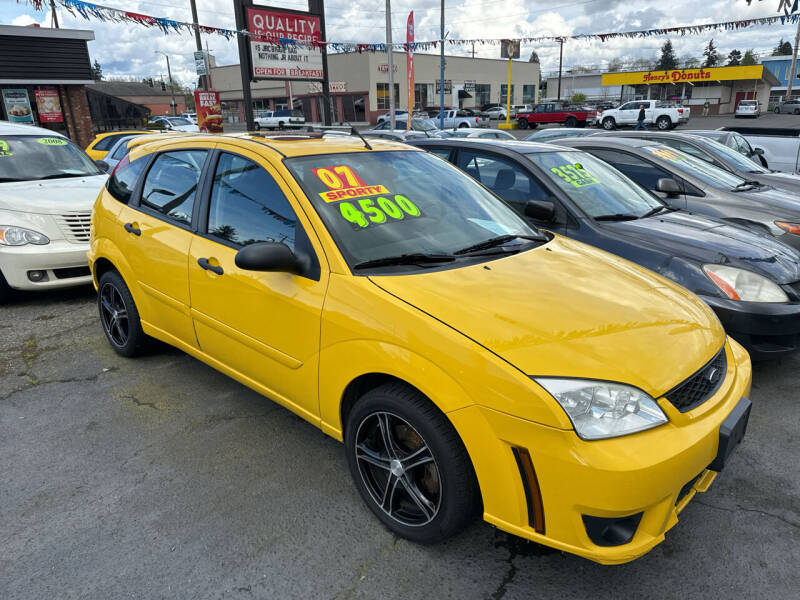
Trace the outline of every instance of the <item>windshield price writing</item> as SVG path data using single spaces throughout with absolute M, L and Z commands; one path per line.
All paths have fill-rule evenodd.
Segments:
M 587 172 L 579 163 L 574 164 L 570 164 L 550 168 L 551 172 L 557 175 L 575 187 L 582 187 L 599 183 L 599 180 Z
M 364 198 L 355 203 L 344 201 L 339 204 L 340 213 L 343 218 L 352 224 L 355 229 L 367 228 L 371 224 L 381 224 L 389 222 L 402 220 L 408 217 L 418 217 L 422 214 L 419 208 L 410 200 L 402 195 L 394 195 L 393 200 L 383 196 L 376 198 Z

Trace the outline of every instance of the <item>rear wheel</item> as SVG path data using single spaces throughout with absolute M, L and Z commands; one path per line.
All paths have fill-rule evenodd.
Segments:
M 774 113 L 776 114 L 780 114 L 780 107 L 776 106 L 774 109 Z
M 573 128 L 577 125 L 577 120 L 574 116 L 571 116 L 567 117 L 564 123 L 565 128 L 566 127 Z
M 616 129 L 616 125 L 615 120 L 613 117 L 607 117 L 602 120 L 602 125 L 605 130 L 612 130 Z
M 658 129 L 664 131 L 668 130 L 672 128 L 672 123 L 670 118 L 665 115 L 661 115 L 656 121 L 656 125 Z
M 142 354 L 151 339 L 142 331 L 138 310 L 128 288 L 120 274 L 115 271 L 108 271 L 101 276 L 98 286 L 98 305 L 102 326 L 108 340 L 112 347 L 118 354 L 128 357 L 132 357 Z
M 257 121 L 254 123 L 255 129 L 256 131 L 260 131 L 261 128 L 259 123 Z
M 389 383 L 368 392 L 354 406 L 347 419 L 345 435 L 346 454 L 353 479 L 363 499 L 382 523 L 397 535 L 421 543 L 438 542 L 458 532 L 479 514 L 480 503 L 478 487 L 469 457 L 456 431 L 444 415 L 426 398 L 416 390 L 400 383 Z
M 285 128 L 284 121 L 283 123 L 282 121 L 278 123 L 278 129 L 280 130 L 284 130 Z
M 523 119 L 522 118 L 517 120 L 518 128 L 521 129 L 527 129 L 528 127 L 528 121 L 525 119 Z

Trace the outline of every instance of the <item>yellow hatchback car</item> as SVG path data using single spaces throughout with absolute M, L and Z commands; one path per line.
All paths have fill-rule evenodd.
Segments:
M 308 139 L 194 135 L 142 142 L 116 167 L 95 205 L 89 259 L 97 288 L 102 326 L 113 349 L 125 356 L 140 354 L 150 337 L 167 342 L 279 403 L 343 443 L 354 483 L 374 514 L 395 534 L 420 542 L 435 542 L 457 532 L 478 515 L 507 532 L 603 563 L 622 563 L 640 556 L 659 543 L 696 492 L 705 492 L 744 434 L 748 417 L 751 370 L 748 354 L 728 337 L 709 308 L 692 294 L 667 279 L 600 250 L 533 228 L 496 196 L 443 159 L 403 144 L 341 135 Z

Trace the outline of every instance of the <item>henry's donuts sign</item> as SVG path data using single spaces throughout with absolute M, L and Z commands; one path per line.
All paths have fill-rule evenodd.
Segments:
M 754 65 L 750 66 L 717 67 L 694 69 L 685 69 L 642 72 L 624 72 L 606 73 L 602 75 L 602 86 L 608 86 L 652 84 L 678 84 L 686 82 L 708 82 L 739 80 L 761 80 L 763 72 L 763 65 Z
M 668 83 L 666 82 L 678 83 L 684 81 L 711 80 L 711 72 L 700 69 L 700 70 L 679 70 L 646 73 L 643 78 L 645 83 Z

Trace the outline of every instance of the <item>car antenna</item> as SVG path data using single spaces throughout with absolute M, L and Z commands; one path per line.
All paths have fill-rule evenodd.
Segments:
M 344 123 L 349 126 L 351 129 L 351 135 L 355 135 L 359 137 L 363 142 L 364 144 L 367 149 L 371 150 L 373 149 L 368 142 L 349 121 Z

